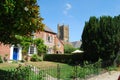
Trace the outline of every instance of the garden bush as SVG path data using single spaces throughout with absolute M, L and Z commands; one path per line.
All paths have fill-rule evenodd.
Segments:
M 30 60 L 33 61 L 42 61 L 40 57 L 36 54 L 33 54 Z
M 0 74 L 1 72 L 0 77 L 1 75 L 0 80 L 29 80 L 30 74 L 31 73 L 30 70 L 31 72 L 30 67 L 26 66 L 27 67 L 23 67 L 19 66 L 19 67 L 13 70 L 14 69 L 6 71 L 4 70 L 0 70 Z M 1 76 L 2 75 L 4 76 Z
M 38 74 L 35 73 L 32 67 L 27 65 L 28 66 L 24 66 L 20 65 L 15 69 L 13 69 L 9 70 L 11 69 L 7 70 L 0 70 L 0 80 L 43 80 L 43 76 L 42 78 L 43 74 L 42 76 L 43 71 L 39 71 Z
M 59 62 L 63 63 L 74 64 L 79 64 L 83 62 L 83 54 L 75 53 L 77 54 L 47 54 L 44 56 L 44 60 L 47 61 Z
M 0 63 L 3 63 L 2 57 L 0 55 Z
M 64 54 L 66 55 L 62 54 L 47 54 L 44 56 L 44 60 L 47 61 L 62 62 L 63 62 L 63 63 L 67 61 L 65 60 L 69 60 L 71 56 L 71 55 Z
M 119 51 L 116 58 L 115 58 L 114 62 L 114 66 L 120 66 L 120 51 Z

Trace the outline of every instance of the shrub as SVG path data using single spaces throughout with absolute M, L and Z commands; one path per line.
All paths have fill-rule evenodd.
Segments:
M 3 63 L 2 57 L 0 55 L 0 63 Z
M 79 54 L 77 53 L 75 54 L 46 54 L 43 59 L 46 61 L 60 62 L 64 63 L 73 64 L 79 64 L 83 62 L 83 54 Z
M 30 79 L 29 79 L 31 71 L 30 67 L 29 66 L 23 67 L 21 66 L 23 65 L 19 65 L 16 69 L 12 69 L 7 71 L 5 70 L 0 70 L 0 80 L 32 80 Z M 2 76 L 1 77 L 1 75 L 2 75 Z
M 37 54 L 33 54 L 30 60 L 33 61 L 41 61 L 41 59 Z
M 114 61 L 114 66 L 120 66 L 120 52 L 119 52 L 115 60 Z
M 105 68 L 109 71 L 117 70 L 117 67 L 115 66 L 109 66 Z
M 14 70 L 14 73 L 13 71 L 12 76 L 15 78 L 12 80 L 20 80 L 24 79 L 22 80 L 29 79 L 29 76 L 31 75 L 29 75 L 31 71 L 30 69 L 31 68 L 27 66 L 23 68 L 21 67 L 17 68 L 19 69 Z
M 70 53 L 76 50 L 76 48 L 75 48 L 70 44 L 65 44 L 64 46 L 64 50 L 65 54 L 72 54 Z
M 16 69 L 6 70 L 8 71 L 4 70 L 0 70 L 0 80 L 43 80 L 43 76 L 42 78 L 43 74 L 42 76 L 43 72 L 41 69 L 38 73 L 35 73 L 35 72 L 31 66 L 25 65 L 27 66 L 22 66 L 20 63 L 19 65 Z
M 119 55 L 117 61 L 116 59 L 117 65 L 120 65 L 120 57 Z
M 67 62 L 69 60 L 71 56 L 70 55 L 58 54 L 48 54 L 44 56 L 44 60 L 47 61 L 62 62 L 65 63 L 67 59 Z
M 78 67 L 79 72 L 78 73 L 78 77 L 83 78 L 89 77 L 93 75 L 99 74 L 101 70 L 101 59 L 98 60 L 98 61 L 93 64 L 91 64 L 87 61 L 84 61 L 84 63 L 82 67 L 80 67 L 82 66 Z

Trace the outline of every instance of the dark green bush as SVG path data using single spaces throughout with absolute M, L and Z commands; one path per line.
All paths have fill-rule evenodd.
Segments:
M 120 55 L 119 55 L 116 61 L 116 62 L 119 67 L 120 63 Z
M 47 61 L 59 62 L 63 63 L 74 64 L 78 64 L 82 62 L 83 62 L 83 54 L 75 53 L 77 54 L 47 54 L 44 56 L 44 60 Z
M 23 67 L 19 66 L 19 67 L 13 70 L 7 70 L 9 71 L 1 70 L 0 71 L 0 80 L 29 80 L 30 75 L 31 71 L 30 67 L 29 66 Z
M 23 68 L 19 68 L 15 70 L 12 74 L 13 76 L 11 77 L 14 77 L 14 80 L 20 80 L 23 79 L 21 80 L 29 79 L 29 76 L 31 75 L 29 75 L 31 71 L 30 67 L 25 67 Z M 15 77 L 16 76 L 18 77 Z
M 120 66 L 120 51 L 114 61 L 114 66 Z
M 0 63 L 3 63 L 2 57 L 0 55 Z
M 16 69 L 6 70 L 0 70 L 0 80 L 43 80 L 43 74 L 42 76 L 43 72 L 41 69 L 37 74 L 36 71 L 35 72 L 32 66 L 28 66 L 27 64 L 27 66 L 23 66 L 20 64 Z
M 62 62 L 63 62 L 63 63 L 70 59 L 71 55 L 58 54 L 48 54 L 44 56 L 44 60 L 47 61 Z

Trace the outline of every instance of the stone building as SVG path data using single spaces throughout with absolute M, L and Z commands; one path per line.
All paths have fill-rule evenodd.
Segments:
M 65 24 L 61 25 L 59 24 L 57 25 L 58 33 L 57 31 L 58 38 L 64 42 L 69 42 L 69 25 L 63 25 Z

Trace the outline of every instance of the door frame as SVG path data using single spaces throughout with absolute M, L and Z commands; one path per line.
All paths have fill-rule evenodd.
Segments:
M 22 60 L 22 47 L 19 46 L 21 45 L 14 46 L 16 45 L 11 45 L 10 50 L 10 60 L 14 60 L 13 56 L 14 48 L 18 48 L 18 54 L 17 57 L 18 55 L 17 60 Z

